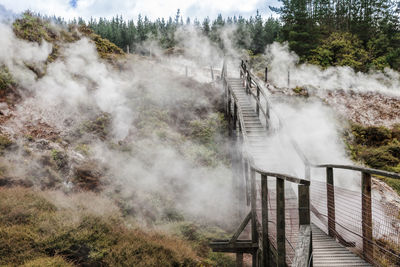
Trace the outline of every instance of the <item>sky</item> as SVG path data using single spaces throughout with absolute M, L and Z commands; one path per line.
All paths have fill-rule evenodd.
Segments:
M 91 17 L 95 18 L 102 17 L 110 18 L 115 15 L 121 15 L 125 18 L 130 19 L 136 19 L 139 13 L 152 19 L 162 17 L 166 18 L 175 16 L 178 7 L 181 11 L 182 18 L 188 17 L 202 19 L 208 16 L 213 20 L 220 12 L 224 17 L 236 15 L 240 15 L 247 17 L 255 14 L 258 9 L 263 17 L 269 17 L 272 13 L 268 6 L 278 6 L 278 0 L 183 0 L 85 0 L 0 0 L 0 5 L 3 5 L 6 9 L 18 14 L 28 9 L 43 14 L 60 16 L 69 19 L 80 17 L 87 19 Z

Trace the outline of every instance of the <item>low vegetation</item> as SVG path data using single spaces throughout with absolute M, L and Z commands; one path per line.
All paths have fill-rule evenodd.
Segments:
M 383 126 L 364 126 L 357 124 L 352 124 L 351 129 L 346 138 L 347 142 L 347 146 L 353 160 L 361 162 L 372 168 L 380 169 L 388 171 L 400 173 L 400 125 L 395 125 L 391 128 L 387 128 Z M 400 194 L 400 181 L 395 179 L 386 178 L 382 178 L 387 183 Z
M 114 44 L 96 34 L 89 28 L 83 25 L 78 26 L 73 24 L 61 26 L 62 25 L 56 25 L 49 19 L 41 18 L 28 11 L 24 13 L 22 17 L 16 20 L 13 24 L 14 33 L 18 38 L 40 44 L 44 41 L 48 42 L 52 44 L 52 51 L 47 60 L 47 64 L 56 60 L 59 56 L 59 52 L 60 48 L 63 44 L 78 41 L 83 37 L 87 37 L 94 42 L 100 57 L 111 61 L 125 54 L 122 50 Z
M 0 187 L 0 253 L 0 265 L 23 266 L 164 266 L 233 266 L 232 260 L 222 255 L 211 253 L 206 244 L 207 238 L 197 233 L 201 229 L 181 226 L 183 238 L 174 237 L 152 231 L 146 232 L 137 228 L 128 227 L 118 209 L 108 200 L 93 194 L 82 194 L 66 196 L 62 193 L 50 192 L 39 192 L 28 189 L 15 187 L 6 189 Z M 93 207 L 100 204 L 104 206 L 100 208 Z

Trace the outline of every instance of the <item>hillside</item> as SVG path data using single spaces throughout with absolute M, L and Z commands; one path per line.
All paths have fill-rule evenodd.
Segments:
M 2 54 L 1 63 L 0 170 L 0 212 L 0 265 L 49 266 L 232 266 L 232 259 L 228 256 L 211 252 L 206 243 L 212 238 L 225 236 L 225 230 L 230 229 L 231 223 L 222 218 L 230 218 L 230 205 L 211 222 L 205 212 L 217 212 L 200 188 L 215 192 L 221 200 L 227 199 L 230 192 L 218 186 L 230 177 L 225 140 L 225 121 L 220 112 L 219 90 L 210 83 L 201 83 L 185 77 L 146 58 L 125 55 L 118 47 L 82 26 L 60 27 L 26 12 L 23 17 L 16 20 L 12 26 L 0 25 L 10 49 L 15 52 Z M 154 82 L 154 72 L 159 74 Z
M 149 32 L 138 41 L 139 30 L 129 37 L 135 40 L 130 54 L 124 51 L 128 36 L 113 36 L 126 30 L 123 20 L 85 23 L 81 20 L 77 23 L 39 17 L 28 11 L 11 24 L 0 23 L 2 37 L 0 49 L 0 200 L 0 265 L 51 266 L 235 266 L 234 255 L 211 252 L 209 241 L 213 239 L 228 239 L 241 221 L 237 208 L 237 195 L 233 192 L 232 169 L 235 149 L 244 147 L 229 136 L 223 89 L 219 81 L 220 67 L 226 58 L 230 77 L 238 76 L 239 58 L 246 58 L 256 74 L 262 79 L 268 66 L 268 99 L 270 131 L 261 142 L 263 155 L 262 160 L 268 170 L 304 178 L 304 164 L 297 148 L 313 163 L 355 164 L 400 173 L 400 101 L 398 72 L 386 67 L 399 64 L 392 56 L 399 52 L 387 46 L 387 62 L 378 61 L 379 55 L 374 55 L 363 61 L 362 55 L 375 52 L 375 46 L 366 52 L 357 38 L 346 33 L 342 35 L 334 33 L 317 48 L 305 51 L 299 56 L 292 51 L 295 41 L 279 43 L 266 38 L 258 44 L 257 29 L 264 25 L 258 12 L 255 20 L 249 19 L 248 28 L 234 28 L 246 20 L 225 25 L 221 15 L 217 18 L 215 28 L 204 34 L 205 25 L 191 27 L 177 22 L 145 22 L 143 28 L 132 26 Z M 396 215 L 400 212 L 400 180 L 378 177 L 372 179 L 373 198 Z M 338 177 L 335 186 L 360 193 L 360 177 Z M 249 34 L 250 44 L 242 44 L 248 51 L 236 47 L 238 33 Z M 271 17 L 262 32 L 280 28 Z M 381 238 L 384 248 L 397 253 L 397 246 Z M 332 61 L 326 61 L 336 49 L 336 43 L 341 49 Z M 126 41 L 115 44 L 107 39 L 108 35 Z M 322 171 L 311 178 L 324 179 Z M 399 225 L 390 225 L 390 231 L 398 231 Z M 373 64 L 381 62 L 379 69 Z M 116 25 L 121 28 L 110 31 Z

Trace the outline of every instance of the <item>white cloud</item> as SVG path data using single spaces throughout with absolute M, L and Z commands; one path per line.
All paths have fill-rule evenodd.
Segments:
M 19 13 L 29 9 L 43 14 L 61 16 L 70 19 L 81 16 L 85 18 L 96 17 L 109 17 L 119 14 L 126 18 L 131 18 L 136 19 L 139 13 L 153 19 L 160 17 L 174 17 L 178 8 L 180 9 L 184 17 L 190 16 L 192 18 L 196 17 L 201 19 L 207 16 L 214 18 L 221 12 L 223 16 L 242 15 L 247 17 L 254 14 L 258 8 L 263 15 L 271 13 L 268 8 L 268 2 L 261 0 L 249 0 L 245 1 L 239 0 L 222 0 L 218 1 L 212 0 L 172 0 L 166 1 L 158 0 L 136 1 L 128 0 L 78 0 L 76 8 L 71 7 L 68 0 L 50 0 L 46 1 L 38 0 L 0 0 L 0 4 L 13 11 Z M 277 5 L 276 0 L 272 0 L 271 5 Z

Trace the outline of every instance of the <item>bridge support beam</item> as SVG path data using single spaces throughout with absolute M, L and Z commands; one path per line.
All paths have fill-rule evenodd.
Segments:
M 369 262 L 373 262 L 373 242 L 372 244 L 373 239 L 372 218 L 371 192 L 371 174 L 362 172 L 362 223 L 363 245 L 363 254 L 365 259 Z

